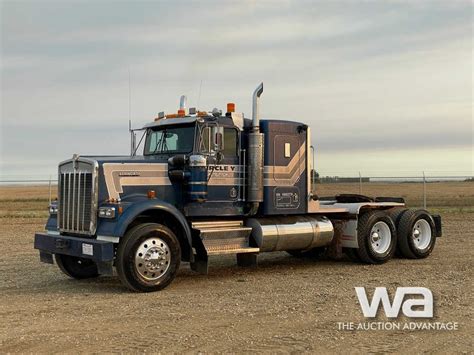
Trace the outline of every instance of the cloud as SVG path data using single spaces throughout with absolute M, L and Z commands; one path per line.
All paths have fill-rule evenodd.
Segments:
M 2 159 L 28 157 L 31 150 L 47 155 L 55 135 L 63 135 L 79 150 L 81 144 L 95 151 L 115 152 L 128 143 L 110 140 L 106 147 L 96 134 L 85 134 L 85 129 L 103 133 L 116 132 L 126 125 L 128 118 L 128 71 L 130 67 L 132 82 L 132 111 L 135 124 L 140 125 L 152 119 L 158 111 L 175 111 L 180 94 L 187 94 L 191 105 L 197 104 L 201 79 L 200 109 L 222 108 L 229 101 L 236 102 L 238 108 L 250 116 L 250 95 L 255 85 L 262 79 L 265 83 L 262 112 L 264 116 L 308 122 L 313 128 L 313 138 L 322 150 L 338 152 L 359 150 L 364 152 L 378 146 L 387 149 L 435 149 L 441 146 L 465 148 L 472 145 L 472 39 L 471 4 L 464 2 L 295 2 L 291 1 L 271 2 L 94 2 L 3 2 L 1 36 Z M 21 131 L 32 130 L 42 126 L 41 137 L 48 137 L 47 144 L 32 133 L 18 149 L 18 141 L 11 138 Z M 55 149 L 61 153 L 59 142 Z

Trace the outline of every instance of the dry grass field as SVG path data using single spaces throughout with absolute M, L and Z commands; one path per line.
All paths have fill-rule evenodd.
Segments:
M 148 294 L 129 293 L 115 277 L 102 277 L 93 280 L 79 281 L 69 279 L 54 266 L 40 263 L 37 252 L 33 248 L 34 231 L 42 230 L 47 217 L 48 187 L 0 187 L 0 352 L 184 352 L 353 352 L 362 353 L 383 351 L 406 353 L 430 352 L 439 353 L 453 352 L 470 353 L 473 348 L 473 293 L 474 183 L 427 183 L 428 208 L 442 215 L 444 232 L 430 257 L 423 260 L 394 259 L 383 265 L 364 265 L 343 261 L 297 259 L 285 253 L 262 254 L 257 269 L 239 269 L 231 256 L 212 258 L 209 276 L 197 275 L 185 263 L 170 287 L 161 292 Z M 364 322 L 354 290 L 354 286 L 364 286 L 371 290 L 375 287 L 385 286 L 392 292 L 399 286 L 419 286 L 431 288 L 435 301 L 435 317 L 431 321 L 460 323 L 456 331 L 415 330 L 396 330 L 346 331 L 338 329 L 337 322 Z M 423 185 L 414 183 L 371 183 L 362 185 L 362 193 L 372 196 L 403 196 L 410 206 L 421 206 Z M 358 193 L 358 184 L 327 184 L 318 186 L 318 195 L 325 196 L 340 193 Z M 398 321 L 411 321 L 402 317 Z
M 428 208 L 446 208 L 451 207 L 456 210 L 463 210 L 474 207 L 474 182 L 428 182 L 426 185 L 426 199 Z M 423 183 L 405 182 L 369 182 L 361 184 L 361 193 L 372 197 L 379 196 L 388 196 L 403 197 L 410 207 L 423 207 Z M 319 184 L 317 191 L 320 196 L 329 196 L 341 193 L 359 193 L 359 183 L 335 183 L 329 184 L 325 184 Z

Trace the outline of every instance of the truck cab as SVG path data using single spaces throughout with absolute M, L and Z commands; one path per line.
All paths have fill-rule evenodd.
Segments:
M 243 178 L 242 162 L 245 156 L 244 144 L 245 134 L 243 123 L 243 119 L 236 122 L 234 113 L 229 113 L 224 116 L 212 116 L 207 115 L 160 119 L 146 126 L 146 135 L 144 149 L 144 156 L 151 161 L 164 163 L 168 171 L 169 185 L 156 186 L 158 190 L 169 189 L 167 201 L 174 201 L 175 206 L 187 216 L 236 215 L 244 214 Z M 201 169 L 195 165 L 198 161 L 202 161 L 205 166 Z M 202 170 L 203 174 L 195 173 Z M 242 125 L 236 125 L 239 121 Z

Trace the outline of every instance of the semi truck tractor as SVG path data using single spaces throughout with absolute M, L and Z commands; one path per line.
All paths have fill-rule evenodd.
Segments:
M 117 275 L 129 290 L 144 292 L 161 290 L 170 284 L 177 274 L 181 262 L 188 262 L 192 270 L 207 274 L 209 262 L 215 255 L 234 254 L 238 266 L 256 266 L 260 253 L 285 251 L 295 257 L 317 257 L 325 254 L 335 259 L 347 257 L 356 262 L 374 264 L 386 263 L 396 253 L 402 257 L 416 259 L 426 258 L 432 251 L 437 237 L 441 237 L 441 218 L 424 210 L 407 209 L 403 198 L 342 194 L 330 197 L 318 197 L 314 176 L 315 170 L 310 128 L 306 123 L 287 120 L 259 119 L 260 98 L 264 88 L 262 82 L 253 93 L 251 120 L 236 111 L 234 103 L 229 103 L 224 114 L 221 110 L 203 111 L 187 107 L 186 100 L 182 95 L 177 113 L 165 114 L 161 111 L 156 119 L 142 128 L 142 138 L 138 145 L 144 152 L 137 155 L 137 132 L 132 130 L 131 156 L 75 156 L 58 164 L 58 198 L 51 203 L 45 231 L 36 233 L 34 243 L 42 262 L 55 264 L 68 276 L 78 279 L 92 278 L 101 275 Z

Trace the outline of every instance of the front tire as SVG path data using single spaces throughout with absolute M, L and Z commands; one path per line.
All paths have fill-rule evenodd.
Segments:
M 72 278 L 79 279 L 84 279 L 98 277 L 99 275 L 96 263 L 93 260 L 84 258 L 77 257 L 61 254 L 55 254 L 55 259 L 58 266 L 61 271 L 68 276 Z
M 181 257 L 181 250 L 179 242 L 175 234 L 167 227 L 163 225 L 154 223 L 145 223 L 137 226 L 128 231 L 120 242 L 117 252 L 116 265 L 118 275 L 123 284 L 132 291 L 143 292 L 151 292 L 161 290 L 170 284 L 176 275 L 180 265 Z
M 397 242 L 396 228 L 392 219 L 383 211 L 370 211 L 360 216 L 358 223 L 358 246 L 357 253 L 362 261 L 371 264 L 379 264 L 384 263 L 391 259 L 395 251 Z
M 426 210 L 409 210 L 401 217 L 398 229 L 398 247 L 401 253 L 404 257 L 413 259 L 426 258 L 432 251 L 435 245 L 436 239 L 436 230 L 434 221 L 431 215 Z

